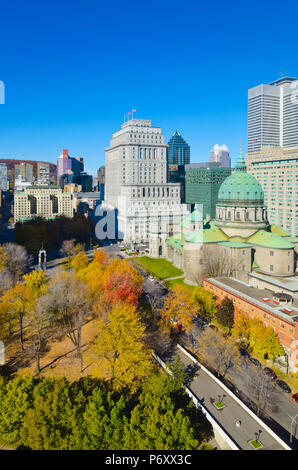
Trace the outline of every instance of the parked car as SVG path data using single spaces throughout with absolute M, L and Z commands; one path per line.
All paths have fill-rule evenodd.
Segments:
M 214 329 L 212 330 L 218 331 L 218 327 L 216 325 L 210 324 L 209 323 L 209 328 Z
M 256 359 L 252 357 L 249 357 L 249 359 L 255 366 L 260 367 L 261 367 L 261 363 Z
M 292 395 L 292 397 L 297 403 L 298 401 L 298 393 L 296 393 Z
M 240 346 L 239 351 L 241 356 L 245 357 L 249 357 L 249 354 L 246 349 L 245 349 L 241 347 Z
M 280 379 L 276 381 L 276 383 L 283 391 L 287 393 L 291 393 L 291 389 L 288 385 L 287 383 L 282 380 L 280 380 Z
M 275 372 L 270 368 L 266 367 L 264 369 L 264 373 L 269 376 L 272 380 L 275 380 L 277 376 L 276 376 Z

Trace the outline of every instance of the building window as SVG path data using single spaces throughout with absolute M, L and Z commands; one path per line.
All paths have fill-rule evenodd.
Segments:
M 274 255 L 274 251 L 270 251 L 270 256 L 273 256 Z
M 270 271 L 273 272 L 274 268 L 274 266 L 272 265 L 270 265 Z

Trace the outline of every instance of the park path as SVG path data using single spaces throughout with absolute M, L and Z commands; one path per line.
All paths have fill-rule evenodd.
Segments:
M 185 275 L 184 274 L 179 276 L 173 277 L 172 277 L 164 279 L 161 281 L 159 281 L 163 283 L 165 282 L 178 279 L 184 279 Z

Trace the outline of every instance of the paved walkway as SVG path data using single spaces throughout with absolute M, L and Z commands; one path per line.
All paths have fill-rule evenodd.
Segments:
M 178 279 L 184 279 L 185 275 L 184 274 L 179 276 L 173 277 L 172 277 L 164 279 L 161 281 L 159 281 L 163 283 L 165 282 Z
M 254 450 L 249 441 L 256 438 L 255 433 L 260 433 L 260 440 L 263 445 L 263 450 L 284 450 L 282 446 L 244 409 L 218 384 L 203 370 L 199 369 L 189 387 L 198 398 L 221 425 L 239 447 L 243 450 Z M 177 349 L 177 353 L 185 365 L 193 367 L 195 363 L 181 351 Z M 218 411 L 211 402 L 212 399 L 219 400 L 219 395 L 226 408 Z M 236 423 L 239 419 L 241 422 L 241 426 L 237 428 Z

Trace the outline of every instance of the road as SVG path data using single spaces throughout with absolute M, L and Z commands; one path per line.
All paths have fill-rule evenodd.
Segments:
M 283 450 L 283 447 L 270 434 L 266 429 L 262 426 L 244 409 L 218 384 L 203 370 L 200 368 L 189 385 L 189 387 L 198 398 L 221 425 L 241 450 L 254 450 L 248 441 L 256 439 L 257 434 L 263 446 L 263 450 Z M 193 370 L 194 362 L 179 350 L 177 350 L 177 354 L 185 365 Z M 220 400 L 226 406 L 221 410 L 217 410 L 211 401 L 213 400 Z M 240 428 L 235 425 L 237 421 L 241 422 Z

